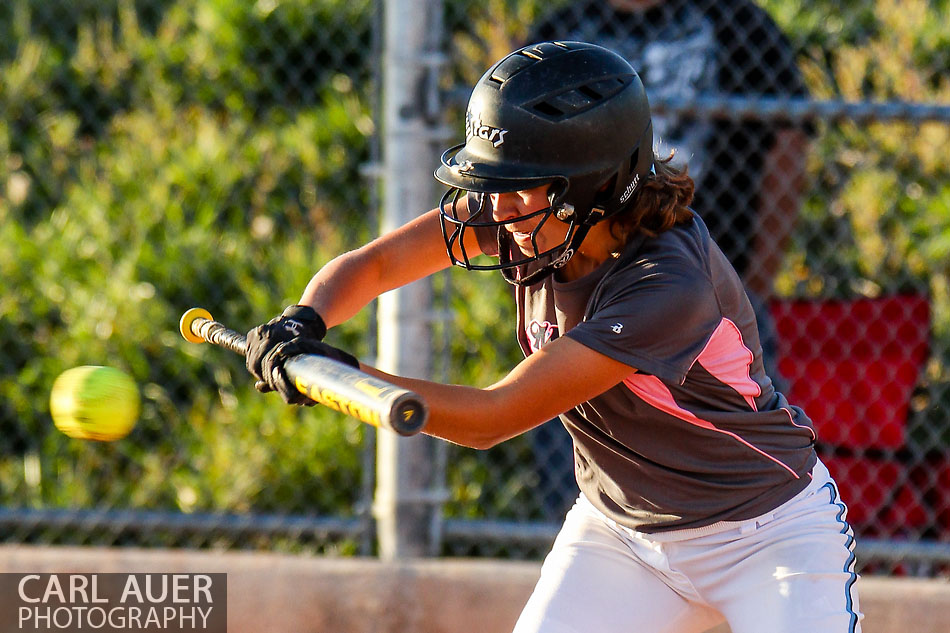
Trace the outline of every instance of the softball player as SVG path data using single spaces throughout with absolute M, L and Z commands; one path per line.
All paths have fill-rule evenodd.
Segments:
M 549 42 L 518 50 L 493 65 L 475 86 L 466 115 L 466 143 L 446 151 L 435 177 L 450 188 L 438 208 L 360 248 L 334 259 L 312 278 L 298 305 L 248 334 L 248 367 L 264 390 L 277 389 L 288 402 L 308 403 L 288 382 L 282 369 L 284 360 L 302 352 L 323 354 L 360 367 L 354 356 L 320 342 L 327 328 L 348 319 L 378 295 L 454 264 L 471 269 L 499 270 L 515 287 L 519 341 L 527 357 L 504 378 L 484 389 L 390 376 L 365 365 L 363 369 L 422 394 L 430 406 L 429 434 L 469 447 L 488 448 L 558 415 L 574 440 L 576 476 L 581 493 L 544 564 L 539 581 L 516 626 L 516 633 L 700 632 L 726 620 L 734 633 L 842 633 L 860 630 L 852 533 L 835 485 L 814 452 L 815 433 L 806 414 L 776 391 L 764 371 L 754 315 L 739 278 L 690 205 L 694 185 L 687 172 L 654 155 L 650 109 L 642 83 L 627 61 L 605 48 L 578 42 Z

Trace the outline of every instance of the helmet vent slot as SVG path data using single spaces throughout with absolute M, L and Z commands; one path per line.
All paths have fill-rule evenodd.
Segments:
M 541 102 L 535 104 L 532 106 L 534 110 L 541 114 L 551 118 L 560 118 L 565 114 L 562 110 L 547 102 Z
M 601 80 L 585 85 L 584 88 L 592 93 L 599 95 L 600 98 L 605 99 L 609 98 L 623 90 L 624 87 L 630 83 L 632 77 L 627 76 L 623 77 L 615 77 Z
M 494 83 L 501 86 L 519 72 L 536 63 L 550 57 L 556 53 L 567 51 L 568 47 L 560 43 L 546 42 L 533 47 L 524 48 L 509 55 L 496 64 L 489 79 Z
M 593 100 L 599 100 L 604 96 L 592 85 L 585 85 L 578 88 L 577 90 L 584 95 Z
M 631 154 L 630 159 L 628 173 L 629 174 L 634 172 L 638 163 L 639 157 L 640 147 L 638 146 L 635 151 Z
M 599 80 L 555 94 L 548 94 L 544 100 L 530 105 L 531 109 L 541 115 L 551 119 L 568 118 L 582 113 L 609 99 L 624 89 L 631 81 L 630 76 L 625 76 Z
M 538 58 L 526 55 L 521 52 L 517 52 L 509 55 L 496 65 L 489 79 L 500 85 L 505 83 L 520 71 L 536 63 Z

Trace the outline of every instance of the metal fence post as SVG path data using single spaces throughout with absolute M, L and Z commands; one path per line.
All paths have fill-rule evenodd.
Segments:
M 441 54 L 442 0 L 384 0 L 383 105 L 383 204 L 382 233 L 401 225 L 436 205 L 432 172 L 437 155 L 434 144 L 441 136 L 441 112 L 437 78 L 444 59 Z M 436 441 L 426 436 L 404 438 L 382 430 L 377 437 L 377 486 L 374 506 L 381 559 L 397 559 L 437 554 L 440 530 L 441 496 L 437 488 Z M 427 279 L 383 295 L 378 302 L 378 364 L 384 371 L 427 379 L 431 373 L 431 338 L 432 286 Z

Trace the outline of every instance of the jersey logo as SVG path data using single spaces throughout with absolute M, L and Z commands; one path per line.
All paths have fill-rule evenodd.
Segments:
M 619 323 L 616 323 L 611 326 L 611 330 L 616 334 L 621 334 L 623 329 L 623 324 L 618 322 Z
M 533 319 L 526 327 L 526 332 L 530 347 L 532 352 L 536 352 L 553 339 L 558 328 L 556 324 L 552 324 L 546 320 L 542 322 Z

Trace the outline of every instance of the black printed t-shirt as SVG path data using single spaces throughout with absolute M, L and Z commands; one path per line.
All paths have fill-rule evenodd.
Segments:
M 526 356 L 563 335 L 598 352 L 629 365 L 632 373 L 617 386 L 563 414 L 561 420 L 575 441 L 575 472 L 580 489 L 598 509 L 622 525 L 648 533 L 699 527 L 722 521 L 744 520 L 767 513 L 805 488 L 816 460 L 813 424 L 801 409 L 789 404 L 764 373 L 754 314 L 737 274 L 698 218 L 651 238 L 641 236 L 632 240 L 618 259 L 609 259 L 594 272 L 565 284 L 551 276 L 533 286 L 517 288 L 518 339 Z M 497 254 L 497 242 L 480 232 L 483 251 Z M 571 368 L 565 366 L 565 387 L 571 383 Z

